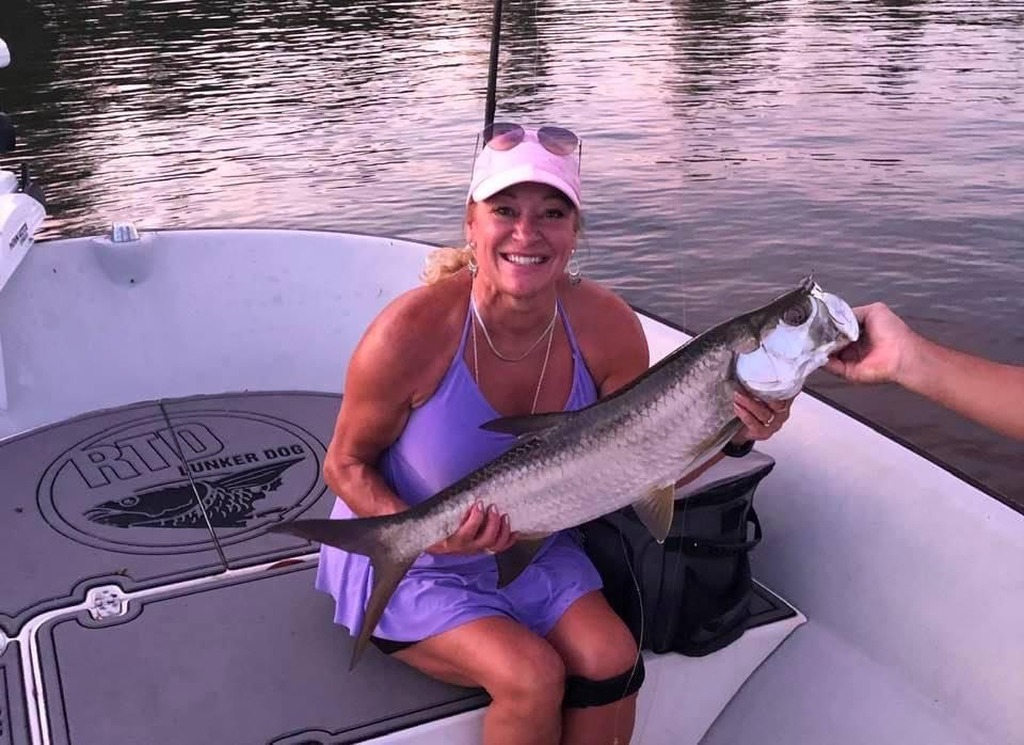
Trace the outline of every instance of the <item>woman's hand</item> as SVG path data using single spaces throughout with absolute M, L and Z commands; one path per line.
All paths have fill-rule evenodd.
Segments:
M 751 397 L 741 392 L 737 392 L 734 397 L 734 409 L 737 416 L 745 426 L 733 439 L 734 443 L 741 444 L 751 440 L 766 440 L 779 431 L 790 415 L 790 408 L 793 399 L 765 402 Z
M 468 554 L 481 552 L 498 553 L 508 548 L 516 542 L 517 536 L 511 531 L 509 515 L 500 515 L 493 505 L 485 509 L 481 502 L 477 502 L 467 512 L 459 528 L 447 538 L 427 549 L 428 554 Z

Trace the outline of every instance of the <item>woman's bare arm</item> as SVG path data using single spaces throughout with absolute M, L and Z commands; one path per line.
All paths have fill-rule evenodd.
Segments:
M 376 467 L 380 454 L 400 436 L 413 409 L 428 399 L 446 370 L 458 341 L 445 333 L 444 300 L 433 296 L 437 292 L 414 291 L 388 308 L 375 320 L 357 347 L 349 364 L 344 395 L 324 466 L 324 478 L 330 488 L 360 517 L 394 514 L 409 507 L 388 485 Z M 473 553 L 483 551 L 501 552 L 517 540 L 506 517 L 477 504 L 468 511 L 456 532 L 428 550 L 433 553 Z
M 413 355 L 401 353 L 408 333 L 404 327 L 406 315 L 400 300 L 397 307 L 389 307 L 372 324 L 357 346 L 348 366 L 343 399 L 324 465 L 324 478 L 330 488 L 360 517 L 391 514 L 404 510 L 408 507 L 388 486 L 374 466 L 382 451 L 398 438 L 412 409 L 418 382 L 417 370 L 409 364 Z

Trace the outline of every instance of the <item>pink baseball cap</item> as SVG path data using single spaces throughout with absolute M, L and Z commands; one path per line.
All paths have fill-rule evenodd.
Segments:
M 515 184 L 531 182 L 549 185 L 564 193 L 577 208 L 581 207 L 579 172 L 579 139 L 568 130 L 552 127 L 542 127 L 536 130 L 513 125 L 495 124 L 496 133 L 476 156 L 467 200 L 482 201 Z

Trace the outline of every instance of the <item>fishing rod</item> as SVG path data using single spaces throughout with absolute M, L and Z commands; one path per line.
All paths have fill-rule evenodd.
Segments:
M 13 124 L 8 116 L 0 110 L 0 154 L 12 151 L 15 147 L 15 130 Z M 5 68 L 11 63 L 11 57 L 8 46 L 2 38 L 0 38 L 0 68 Z
M 494 120 L 496 101 L 496 87 L 502 11 L 503 0 L 494 0 L 492 16 L 492 28 L 487 93 L 484 124 L 485 128 L 493 124 Z

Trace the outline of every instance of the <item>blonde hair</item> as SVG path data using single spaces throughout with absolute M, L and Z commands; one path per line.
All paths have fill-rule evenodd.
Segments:
M 473 254 L 472 249 L 467 246 L 461 247 L 442 247 L 432 250 L 427 256 L 424 269 L 421 273 L 421 280 L 428 285 L 435 283 L 440 280 L 453 275 L 467 266 Z

